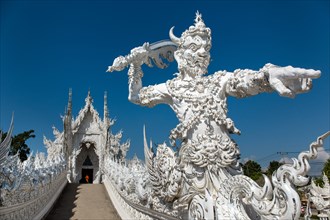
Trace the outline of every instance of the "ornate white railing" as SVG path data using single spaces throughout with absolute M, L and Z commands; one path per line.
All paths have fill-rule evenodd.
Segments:
M 4 220 L 23 219 L 41 219 L 46 216 L 46 214 L 50 211 L 57 199 L 60 195 L 67 183 L 66 176 L 66 172 L 62 172 L 57 176 L 53 178 L 50 182 L 44 185 L 40 185 L 35 187 L 33 191 L 30 194 L 31 199 L 20 203 L 9 206 L 0 207 L 0 219 Z M 14 197 L 19 198 L 20 194 L 15 192 Z M 24 197 L 29 197 L 28 195 Z
M 292 158 L 295 163 L 282 165 L 272 176 L 272 183 L 265 176 L 265 185 L 261 187 L 248 177 L 241 175 L 236 175 L 228 178 L 222 182 L 217 198 L 213 198 L 206 187 L 205 196 L 201 194 L 194 197 L 190 203 L 188 216 L 165 208 L 160 210 L 158 204 L 161 198 L 154 194 L 154 187 L 149 180 L 154 177 L 149 172 L 145 164 L 136 158 L 130 161 L 124 160 L 114 161 L 110 155 L 106 155 L 104 163 L 104 185 L 117 212 L 122 219 L 167 219 L 171 220 L 180 219 L 223 219 L 224 215 L 228 219 L 300 219 L 300 199 L 293 186 L 307 186 L 310 179 L 306 176 L 310 168 L 309 160 L 317 158 L 318 148 L 323 147 L 323 140 L 330 136 L 330 131 L 318 137 L 310 146 L 309 151 L 300 153 L 297 159 Z M 17 156 L 2 156 L 0 162 L 0 219 L 16 219 L 42 219 L 46 217 L 60 195 L 67 183 L 67 177 L 68 171 L 66 163 L 62 155 L 45 158 L 44 154 L 40 153 L 30 157 L 22 163 Z M 317 210 L 321 212 L 318 217 L 323 220 L 330 219 L 329 180 L 324 177 L 325 186 L 321 188 L 312 183 L 307 189 L 308 198 L 312 200 L 316 206 Z M 10 140 L 6 139 L 0 143 L 0 155 L 8 155 Z M 310 219 L 310 209 L 305 217 L 305 219 Z
M 275 218 L 282 219 L 298 219 L 300 216 L 300 199 L 296 195 L 293 190 L 289 189 L 290 184 L 302 186 L 308 184 L 309 178 L 305 177 L 310 168 L 308 160 L 317 158 L 317 149 L 323 146 L 323 140 L 329 136 L 330 132 L 327 132 L 311 144 L 309 151 L 300 153 L 298 159 L 292 159 L 295 161 L 293 165 L 283 165 L 274 173 L 273 177 L 272 186 L 268 178 L 264 187 L 259 187 L 248 177 L 241 175 L 234 176 L 232 181 L 228 180 L 223 182 L 223 188 L 220 192 L 215 204 L 212 198 L 206 189 L 205 197 L 193 200 L 191 207 L 196 203 L 196 211 L 200 212 L 204 217 L 198 219 L 215 219 L 225 213 L 229 219 L 271 219 Z M 106 159 L 105 174 L 106 178 L 104 183 L 111 199 L 118 213 L 122 219 L 182 219 L 182 215 L 175 216 L 165 210 L 162 211 L 155 208 L 150 183 L 148 172 L 144 164 L 138 161 L 132 163 L 132 161 L 126 161 L 128 165 L 116 162 L 110 159 Z M 329 219 L 329 187 L 328 181 L 325 181 L 325 189 L 311 189 L 309 194 L 320 201 L 320 195 L 325 202 L 316 208 L 323 213 L 318 216 L 322 219 Z M 284 211 L 266 216 L 260 214 L 264 207 L 270 203 L 269 207 L 277 210 L 284 209 Z M 278 201 L 289 199 L 291 197 L 290 201 L 286 201 L 285 207 L 277 207 L 270 206 Z M 244 208 L 240 204 L 241 200 L 235 198 L 240 195 L 245 197 L 244 201 L 251 205 Z M 296 209 L 298 213 L 290 217 L 287 213 Z M 249 215 L 243 213 L 254 208 L 254 212 L 249 213 Z M 241 207 L 242 213 L 234 209 L 234 207 Z M 289 190 L 290 192 L 284 198 L 280 197 Z M 190 219 L 196 219 L 191 215 Z M 226 205 L 224 201 L 230 202 Z M 225 210 L 232 207 L 232 210 Z M 290 204 L 291 200 L 295 204 Z M 307 220 L 310 216 L 305 216 Z M 202 208 L 199 211 L 198 207 Z
M 127 175 L 130 173 L 130 169 L 124 165 L 120 163 L 114 161 L 108 157 L 105 164 L 105 179 L 104 183 L 110 197 L 115 208 L 116 208 L 117 212 L 122 219 L 153 219 L 148 216 L 142 213 L 135 209 L 129 204 L 127 202 L 124 198 L 122 194 L 125 191 L 126 195 L 135 190 L 134 181 L 134 177 Z M 128 178 L 130 178 L 131 182 L 127 182 Z
M 117 190 L 116 188 L 108 177 L 107 176 L 104 182 L 104 184 L 111 200 L 118 214 L 121 218 L 122 219 L 153 219 L 149 217 L 149 216 L 142 213 L 135 209 L 129 204 L 124 199 Z
M 156 219 L 169 220 L 173 220 L 178 219 L 174 217 L 163 213 L 160 213 L 149 208 L 142 206 L 130 201 L 121 194 L 116 187 L 108 177 L 106 177 L 104 184 L 111 199 L 117 211 L 117 212 L 122 219 Z
M 143 163 L 137 159 L 129 161 L 125 161 L 129 164 L 128 165 L 121 163 L 116 162 L 109 158 L 106 159 L 105 174 L 105 179 L 104 184 L 113 203 L 119 215 L 122 219 L 154 219 L 173 220 L 177 219 L 176 217 L 160 212 L 154 210 L 150 208 L 150 187 L 148 181 L 148 175 Z
M 17 220 L 22 219 L 43 219 L 52 207 L 64 188 L 67 182 L 66 173 L 67 175 L 67 168 L 66 163 L 62 155 L 57 156 L 52 159 L 46 158 L 43 153 L 39 153 L 29 156 L 27 160 L 22 163 L 17 155 L 12 156 L 8 156 L 12 127 L 12 123 L 7 137 L 4 141 L 0 140 L 0 215 L 0 220 L 11 219 Z

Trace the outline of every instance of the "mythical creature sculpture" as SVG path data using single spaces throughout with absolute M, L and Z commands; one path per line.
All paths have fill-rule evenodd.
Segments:
M 218 198 L 223 189 L 221 185 L 229 181 L 236 181 L 232 178 L 242 173 L 241 168 L 238 162 L 239 150 L 238 145 L 230 138 L 230 133 L 241 134 L 227 114 L 227 96 L 242 98 L 265 92 L 278 92 L 281 96 L 293 98 L 298 94 L 308 92 L 312 87 L 312 79 L 320 77 L 320 71 L 311 69 L 296 68 L 291 66 L 283 67 L 277 66 L 270 63 L 258 70 L 238 69 L 233 72 L 218 71 L 211 75 L 205 76 L 210 61 L 211 37 L 211 29 L 205 26 L 201 15 L 197 11 L 194 25 L 182 33 L 181 37 L 176 37 L 173 33 L 173 26 L 169 33 L 171 41 L 163 41 L 152 44 L 146 43 L 142 46 L 132 49 L 128 56 L 115 58 L 113 65 L 109 67 L 108 71 L 120 71 L 129 66 L 128 74 L 129 78 L 129 100 L 137 105 L 152 107 L 161 103 L 169 105 L 176 113 L 179 123 L 170 133 L 170 139 L 172 147 L 180 141 L 179 151 L 175 152 L 166 145 L 160 145 L 155 155 L 148 147 L 145 139 L 145 155 L 151 182 L 153 189 L 154 203 L 153 207 L 160 210 L 188 210 L 198 210 L 196 204 L 209 198 Z M 174 58 L 178 64 L 178 72 L 176 77 L 158 85 L 143 87 L 142 82 L 143 72 L 141 67 L 144 63 L 151 67 L 151 60 L 160 68 L 167 67 L 160 61 L 162 57 L 170 61 Z M 240 177 L 240 183 L 253 183 Z M 202 216 L 195 213 L 189 212 L 190 217 Z M 226 216 L 219 213 L 220 218 Z M 227 208 L 224 212 L 231 212 Z
M 316 208 L 319 212 L 318 217 L 322 220 L 326 220 L 330 219 L 330 187 L 329 180 L 325 174 L 323 174 L 323 183 L 324 183 L 323 187 L 317 186 L 317 185 L 313 179 L 311 183 L 307 188 L 307 193 L 308 201 L 306 214 L 309 218 L 311 213 L 310 208 L 310 202 L 313 202 Z

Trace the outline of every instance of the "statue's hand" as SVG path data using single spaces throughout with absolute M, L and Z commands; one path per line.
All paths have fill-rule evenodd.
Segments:
M 138 47 L 134 48 L 129 52 L 131 52 L 129 56 L 132 58 L 132 63 L 136 65 L 141 65 L 148 62 L 149 44 L 150 43 L 144 43 L 143 46 Z
M 319 78 L 322 73 L 318 70 L 298 68 L 295 68 L 291 66 L 284 67 L 280 67 L 270 64 L 266 64 L 264 68 L 263 68 L 266 75 L 268 75 L 268 80 L 271 87 L 275 90 L 282 96 L 293 98 L 296 94 L 308 92 L 312 87 L 312 79 Z
M 128 63 L 125 57 L 121 56 L 120 56 L 116 58 L 113 62 L 112 66 L 109 66 L 107 72 L 120 71 L 122 71 L 128 64 Z
M 112 65 L 108 67 L 107 72 L 120 71 L 121 71 L 131 64 L 132 64 L 135 66 L 140 66 L 145 63 L 149 65 L 149 60 L 148 56 L 149 50 L 149 43 L 144 43 L 144 45 L 139 47 L 137 47 L 131 50 L 130 54 L 129 54 L 125 56 L 120 56 L 115 59 Z

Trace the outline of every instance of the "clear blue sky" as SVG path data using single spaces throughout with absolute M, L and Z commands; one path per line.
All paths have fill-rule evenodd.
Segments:
M 168 31 L 173 25 L 178 36 L 194 22 L 195 12 L 200 11 L 207 26 L 212 29 L 213 46 L 211 51 L 212 61 L 209 68 L 210 73 L 220 70 L 232 71 L 239 68 L 247 68 L 257 70 L 269 62 L 282 66 L 290 65 L 298 67 L 318 69 L 322 71 L 322 77 L 314 81 L 314 88 L 310 93 L 300 95 L 293 99 L 284 98 L 275 93 L 260 95 L 244 99 L 229 98 L 229 115 L 242 132 L 242 136 L 233 136 L 240 146 L 242 158 L 251 158 L 263 163 L 280 157 L 276 152 L 293 152 L 307 150 L 311 142 L 318 136 L 329 130 L 329 46 L 330 6 L 328 1 L 210 1 L 206 0 L 190 1 L 46 1 L 30 1 L 2 0 L 1 4 L 0 125 L 2 129 L 7 130 L 10 123 L 11 113 L 15 112 L 15 134 L 31 129 L 35 130 L 36 138 L 28 142 L 33 151 L 45 151 L 42 141 L 43 135 L 53 140 L 52 125 L 63 131 L 60 115 L 64 115 L 69 87 L 73 89 L 73 113 L 76 117 L 83 104 L 89 88 L 94 99 L 94 106 L 103 116 L 103 93 L 107 90 L 110 116 L 118 120 L 112 129 L 113 133 L 124 130 L 123 140 L 131 139 L 130 157 L 136 153 L 142 159 L 143 151 L 142 126 L 146 124 L 148 137 L 158 144 L 168 140 L 169 131 L 177 125 L 177 119 L 169 106 L 161 105 L 151 109 L 134 105 L 127 100 L 127 71 L 110 73 L 104 72 L 117 56 L 126 54 L 134 47 L 168 38 Z M 160 83 L 172 78 L 177 66 L 175 62 L 166 70 L 145 67 L 144 85 Z

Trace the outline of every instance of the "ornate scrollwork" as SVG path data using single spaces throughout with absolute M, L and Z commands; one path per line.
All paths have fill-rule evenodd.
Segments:
M 317 149 L 323 146 L 323 140 L 330 135 L 330 131 L 319 137 L 310 146 L 309 151 L 300 153 L 297 159 L 293 158 L 293 164 L 285 164 L 273 173 L 271 183 L 268 177 L 264 176 L 265 182 L 264 186 L 262 188 L 250 178 L 243 175 L 239 175 L 229 178 L 222 183 L 220 188 L 217 205 L 219 211 L 223 205 L 223 201 L 228 201 L 227 206 L 234 206 L 238 209 L 234 209 L 229 217 L 243 219 L 250 219 L 251 215 L 256 215 L 257 213 L 258 218 L 267 219 L 295 219 L 299 218 L 301 210 L 301 205 L 300 198 L 294 186 L 306 186 L 310 180 L 306 175 L 310 169 L 309 160 L 317 157 Z M 223 216 L 223 213 L 219 213 L 219 216 Z M 246 206 L 250 206 L 250 210 L 246 207 Z
M 46 158 L 43 153 L 32 154 L 22 163 L 17 155 L 9 156 L 7 150 L 10 143 L 11 142 L 6 140 L 0 143 L 0 152 L 6 151 L 7 152 L 1 165 L 0 180 L 0 219 L 32 219 L 41 211 L 52 198 L 57 190 L 65 183 L 66 169 L 66 164 L 63 155 L 59 154 L 50 156 Z M 9 137 L 11 136 L 12 126 L 9 133 Z

